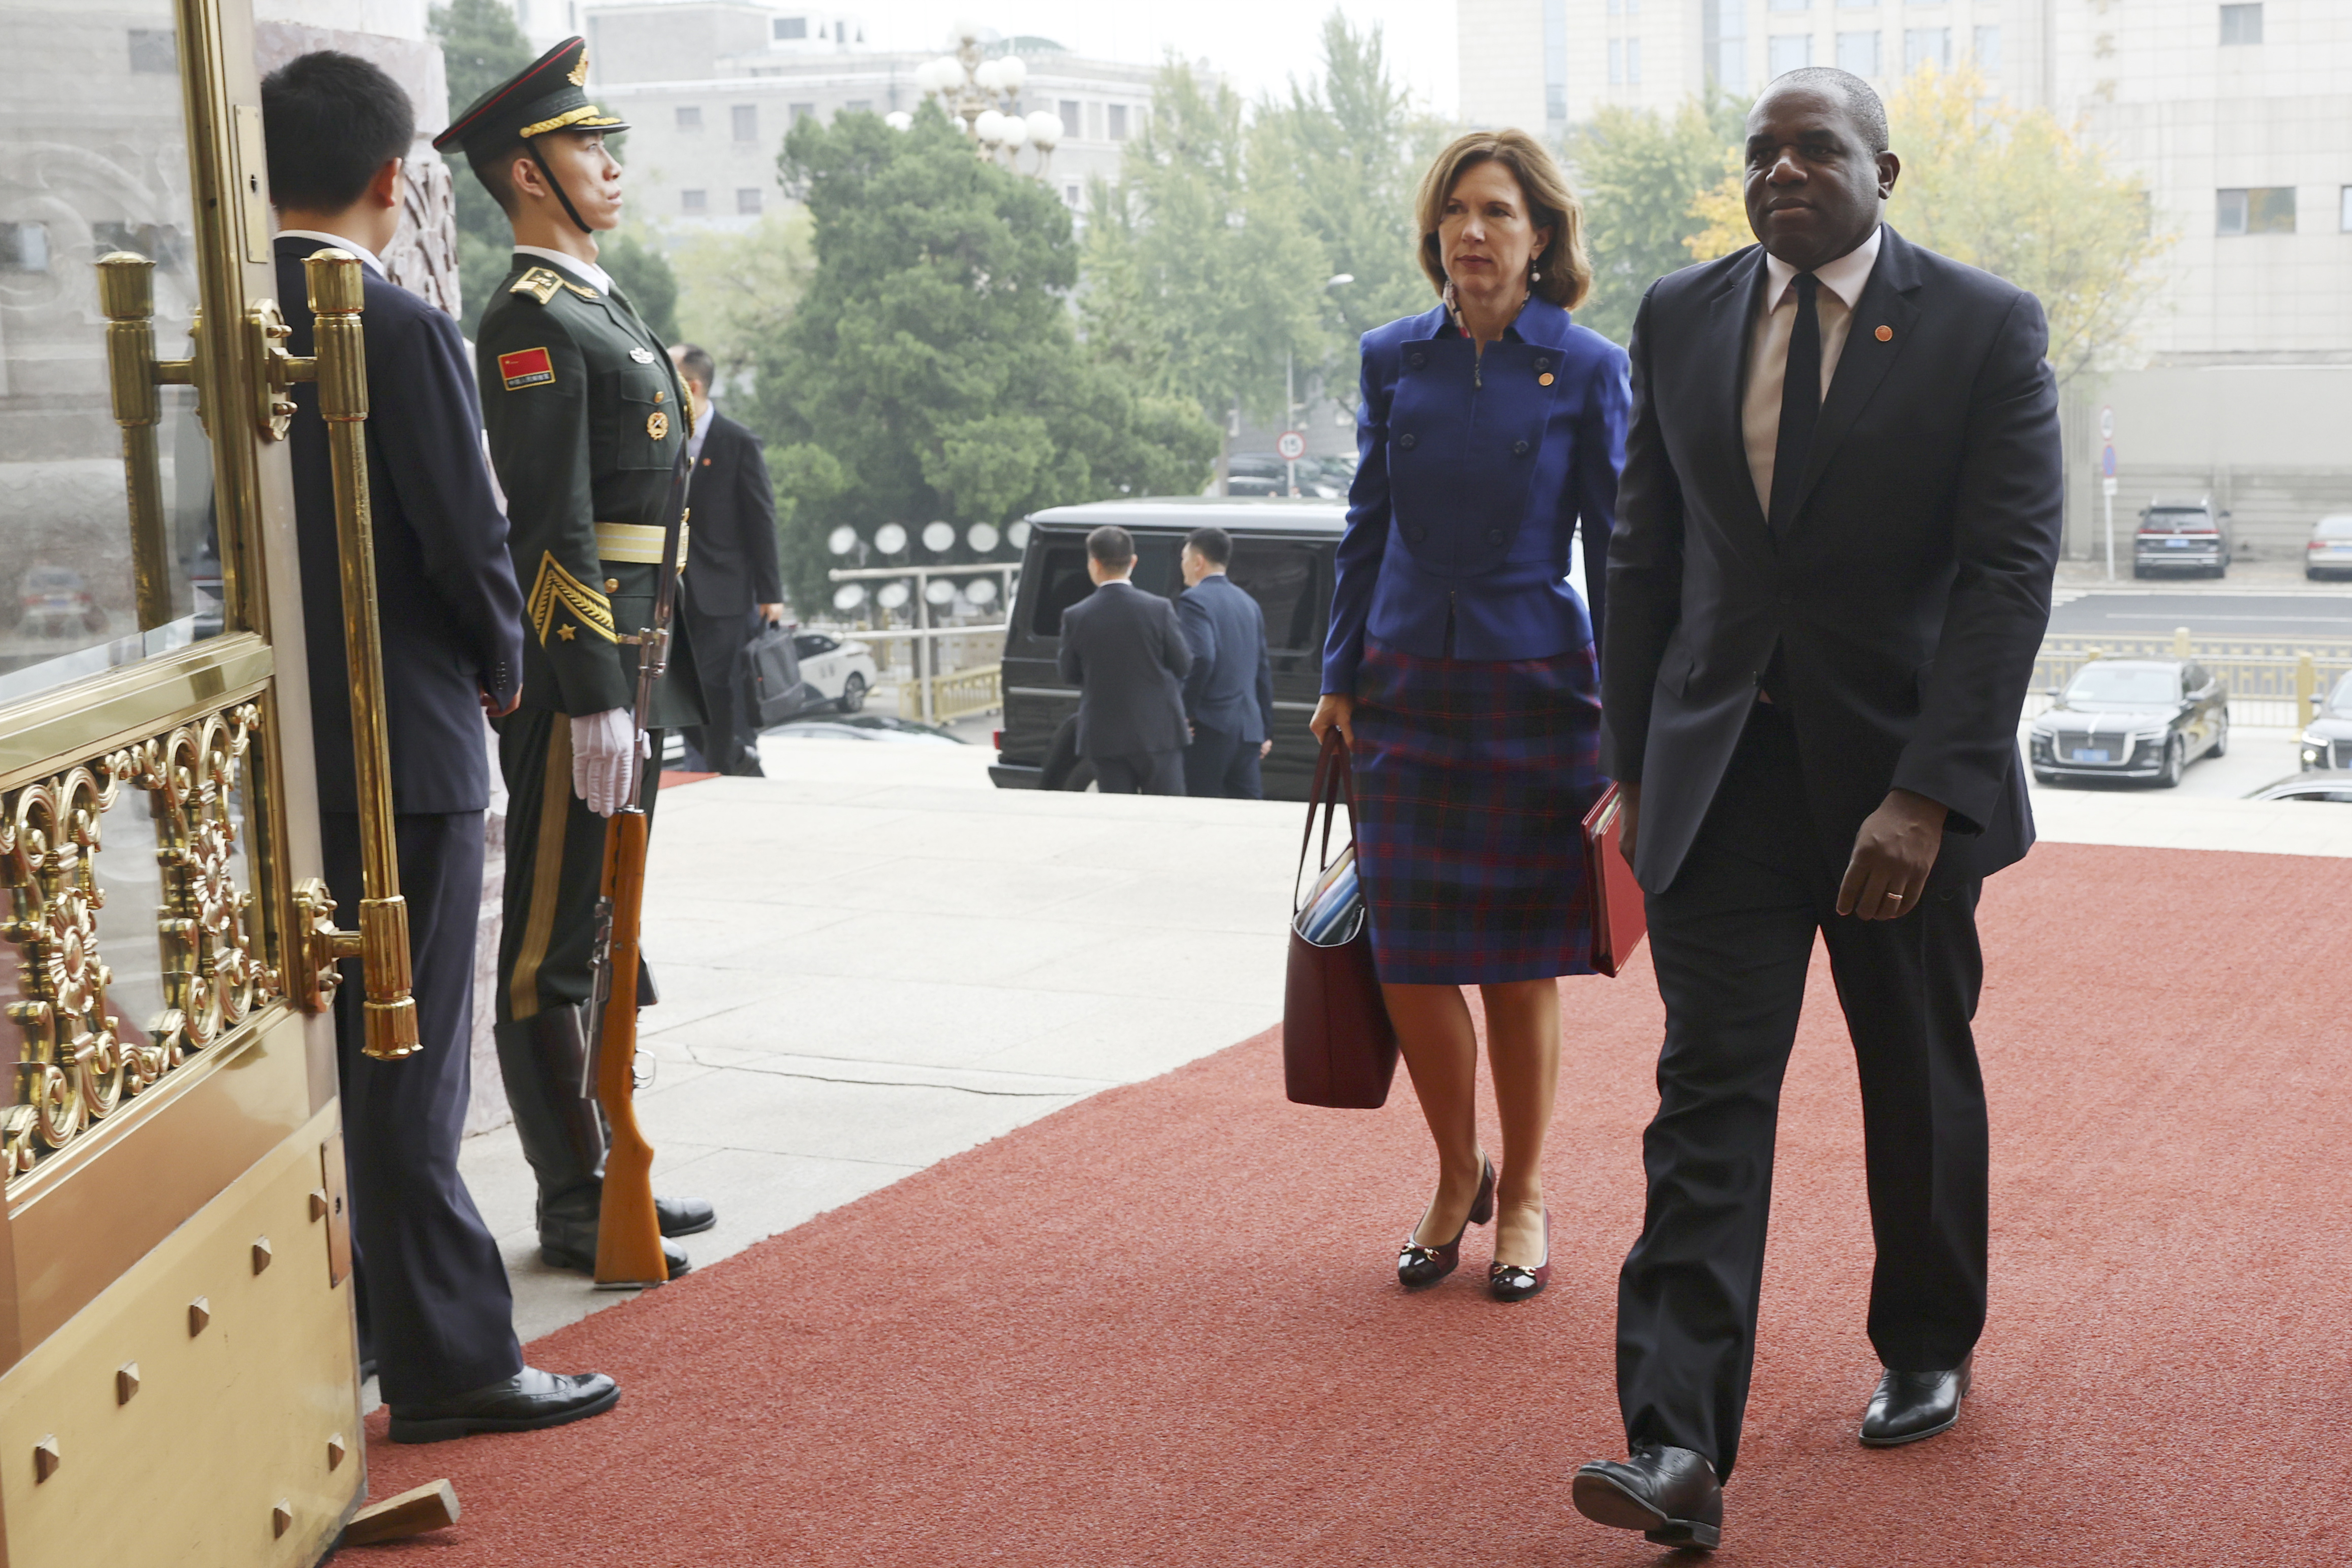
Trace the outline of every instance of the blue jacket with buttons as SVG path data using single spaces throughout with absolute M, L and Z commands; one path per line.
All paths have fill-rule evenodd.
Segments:
M 1479 356 L 1440 308 L 1382 326 L 1362 337 L 1360 460 L 1338 562 L 1321 690 L 1352 696 L 1367 633 L 1410 655 L 1486 661 L 1542 659 L 1589 646 L 1602 618 L 1602 588 L 1630 404 L 1627 353 L 1543 298 L 1530 298 L 1505 337 Z M 1591 611 L 1566 580 L 1580 522 Z

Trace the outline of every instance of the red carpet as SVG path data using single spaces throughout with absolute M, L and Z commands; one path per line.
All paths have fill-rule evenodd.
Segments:
M 1640 1219 L 1639 1144 L 1661 1014 L 1645 963 L 1621 978 L 1567 981 L 1568 1073 L 1549 1168 L 1557 1269 L 1547 1296 L 1507 1309 L 1482 1293 L 1488 1231 L 1475 1232 L 1456 1277 L 1411 1299 L 1392 1284 L 1392 1247 L 1424 1203 L 1433 1164 L 1403 1079 L 1382 1113 L 1311 1112 L 1281 1100 L 1276 1043 L 1263 1036 L 1158 1081 L 1106 1093 L 532 1346 L 541 1365 L 610 1370 L 625 1386 L 614 1415 L 546 1433 L 403 1449 L 370 1429 L 373 1496 L 448 1475 L 466 1516 L 442 1536 L 351 1554 L 457 1564 L 1139 1565 L 1652 1563 L 1654 1549 L 1574 1515 L 1564 1482 L 1576 1462 L 1622 1451 L 1611 1375 L 1614 1271 Z M 1853 1430 L 1877 1369 L 1862 1326 L 1869 1251 L 1853 1067 L 1822 964 L 1788 1088 L 1760 1351 L 1742 1467 L 1728 1493 L 1725 1564 L 2277 1564 L 2336 1563 L 2352 1542 L 2340 1433 L 2352 1398 L 2352 1036 L 2351 862 L 2051 845 L 1990 884 L 1984 913 L 1991 980 L 1980 1019 L 1995 1141 L 1992 1314 L 1961 1428 L 1916 1448 L 1863 1451 Z

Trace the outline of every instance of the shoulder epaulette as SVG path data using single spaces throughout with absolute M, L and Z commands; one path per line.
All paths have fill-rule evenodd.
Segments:
M 509 288 L 511 294 L 529 296 L 543 306 L 549 303 L 562 286 L 562 280 L 554 270 L 543 267 L 533 267 L 526 271 Z

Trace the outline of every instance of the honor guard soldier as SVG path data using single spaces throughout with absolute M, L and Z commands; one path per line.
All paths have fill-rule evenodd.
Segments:
M 674 466 L 689 432 L 691 411 L 665 346 L 596 262 L 596 234 L 620 223 L 622 172 L 603 140 L 626 124 L 588 100 L 585 40 L 571 37 L 471 105 L 433 144 L 457 148 L 509 218 L 516 242 L 513 266 L 483 312 L 476 358 L 492 461 L 507 495 L 511 557 L 525 599 L 521 709 L 499 726 L 501 765 L 509 793 L 497 1037 L 507 1093 L 537 1185 L 541 1256 L 549 1266 L 593 1271 L 606 1135 L 598 1104 L 583 1092 L 590 1039 L 594 931 L 608 818 L 622 802 L 632 771 L 639 636 L 650 629 Z M 679 634 L 655 696 L 641 802 L 652 811 L 663 727 L 701 722 L 691 651 Z M 707 1202 L 657 1198 L 663 1237 L 691 1235 L 716 1223 Z M 671 1278 L 686 1271 L 685 1255 L 664 1241 Z

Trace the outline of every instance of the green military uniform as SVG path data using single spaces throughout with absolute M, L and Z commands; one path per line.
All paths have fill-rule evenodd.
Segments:
M 521 708 L 499 724 L 501 768 L 509 789 L 504 913 L 496 1005 L 500 1066 L 522 1144 L 539 1181 L 541 1246 L 551 1262 L 592 1266 L 604 1139 L 597 1106 L 583 1094 L 594 929 L 607 825 L 572 789 L 572 717 L 635 707 L 641 637 L 651 628 L 673 476 L 692 422 L 691 406 L 664 345 L 622 295 L 549 261 L 520 253 L 480 319 L 477 367 L 492 463 L 507 497 L 510 555 L 526 596 Z M 519 143 L 535 157 L 575 224 L 587 232 L 534 141 L 558 132 L 625 129 L 584 99 L 585 44 L 574 37 L 486 96 L 435 141 L 499 156 Z M 702 722 L 690 650 L 676 638 L 648 720 L 655 758 L 644 766 L 643 804 L 652 811 L 664 727 Z M 661 1200 L 666 1235 L 707 1228 L 709 1209 Z M 691 544 L 682 529 L 677 566 Z

